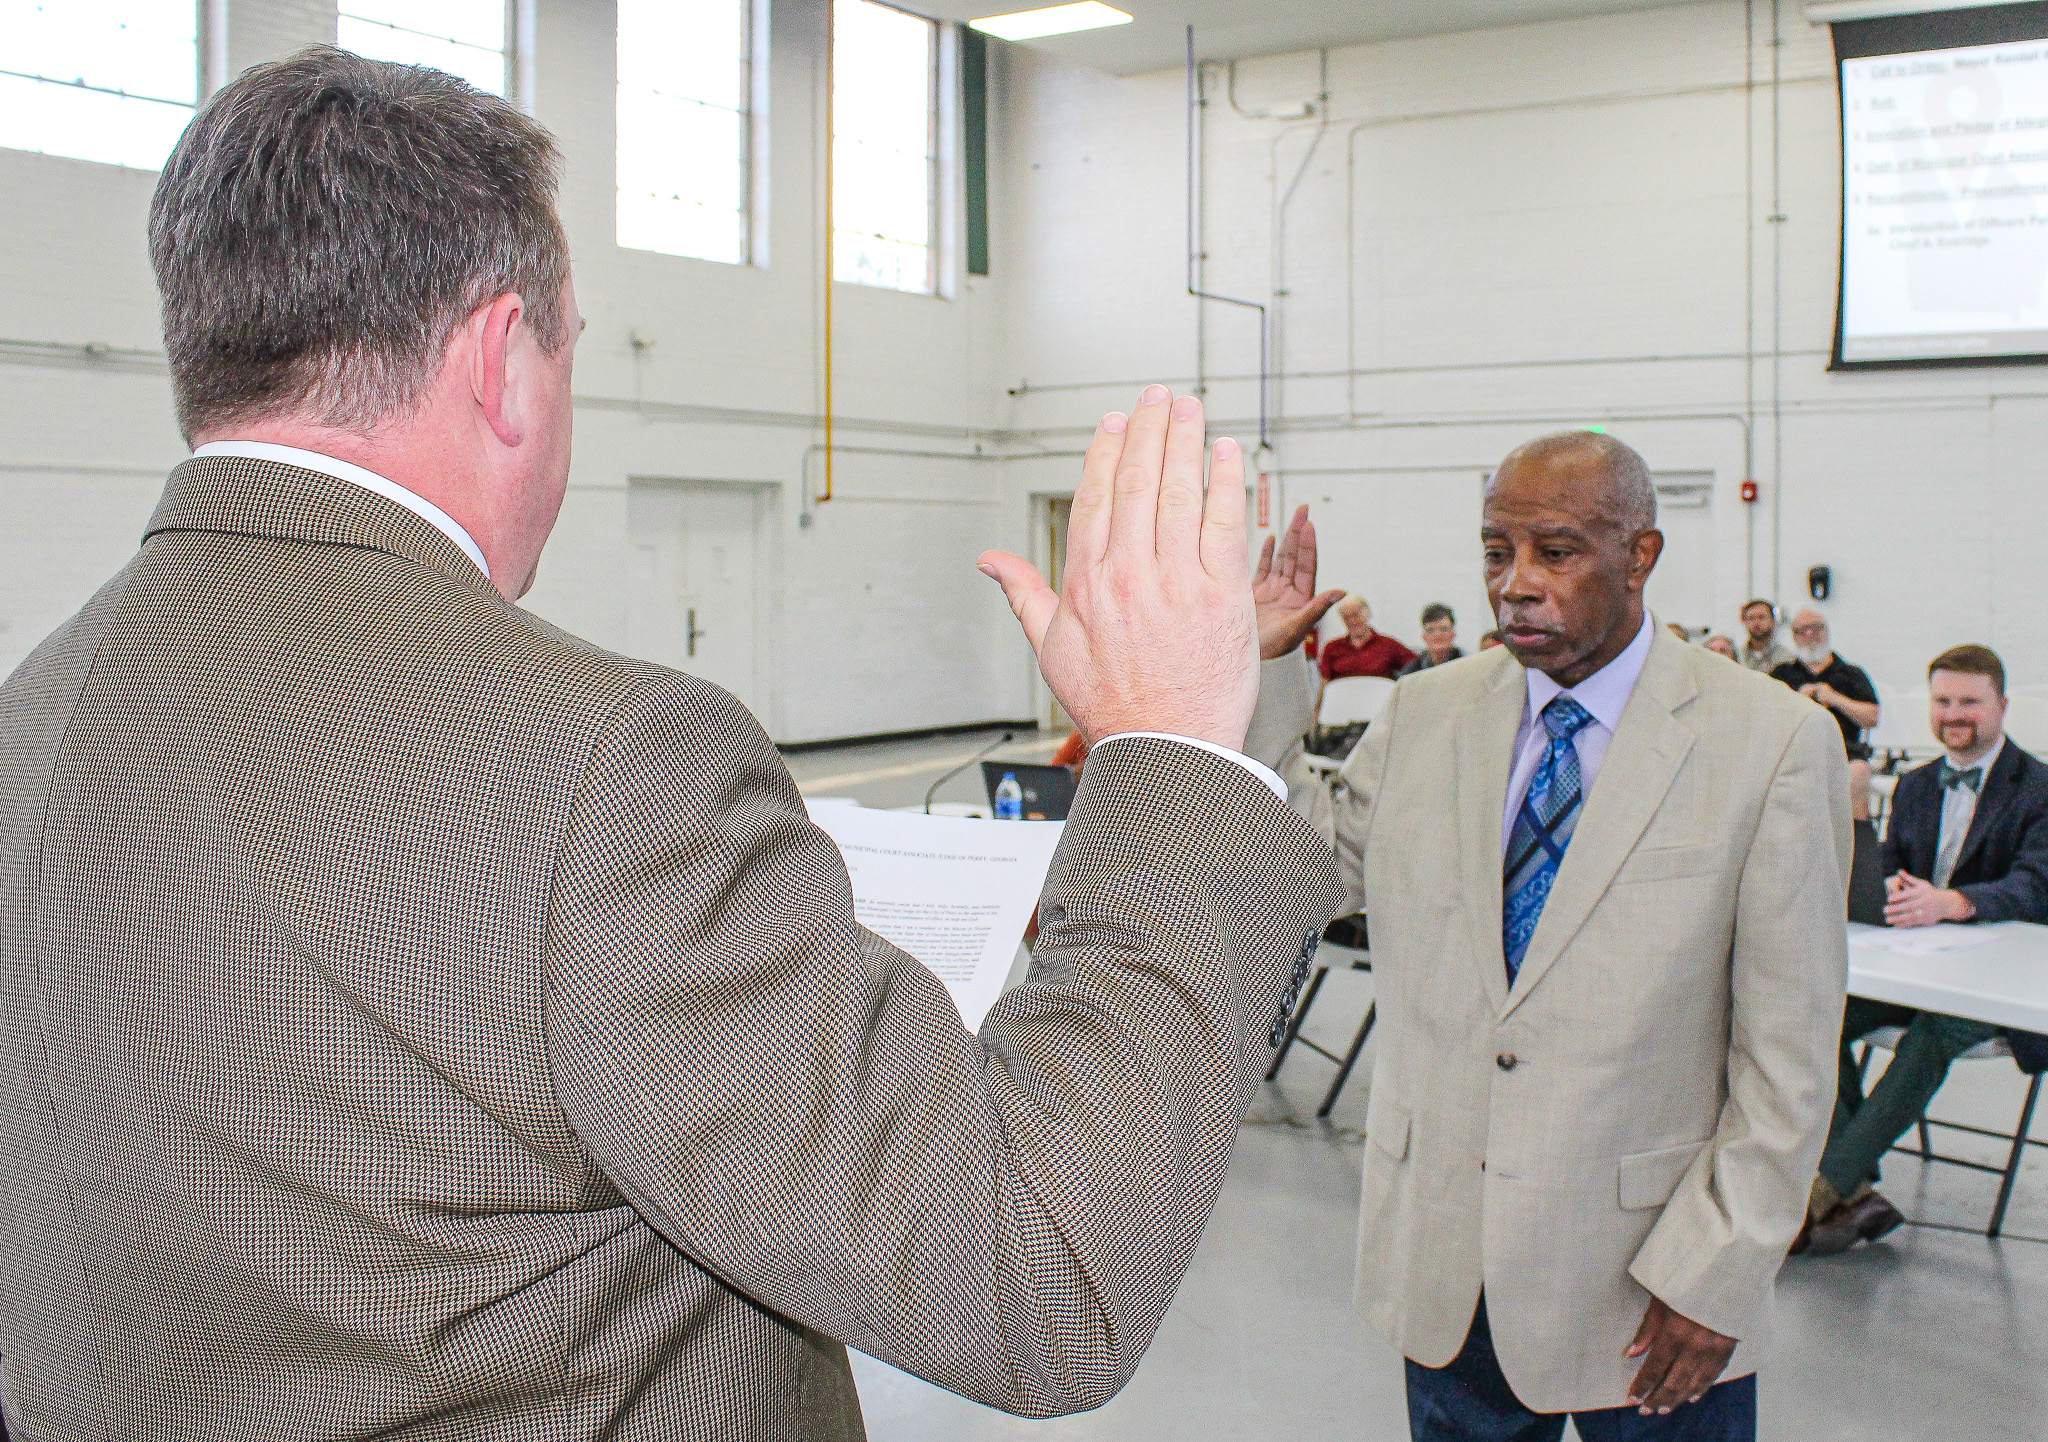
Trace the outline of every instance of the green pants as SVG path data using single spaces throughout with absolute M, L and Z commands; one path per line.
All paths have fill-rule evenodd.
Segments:
M 1847 1001 L 1839 1053 L 1839 1088 L 1829 1140 L 1820 1164 L 1820 1173 L 1845 1198 L 1878 1179 L 1880 1158 L 1922 1115 L 1944 1081 L 1953 1060 L 2001 1032 L 1996 1026 L 1851 996 Z M 1890 1025 L 1906 1028 L 1887 1070 L 1866 1097 L 1853 1045 L 1871 1030 Z

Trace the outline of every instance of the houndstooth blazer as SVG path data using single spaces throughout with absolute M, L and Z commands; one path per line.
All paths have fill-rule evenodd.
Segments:
M 1040 1416 L 1100 1405 L 1132 1374 L 1187 1264 L 1226 1166 L 1238 1118 L 1336 889 L 1327 846 L 1241 767 L 1171 741 L 1119 740 L 1093 755 L 1046 890 L 1035 970 L 971 1035 L 932 973 L 856 925 L 845 871 L 753 718 L 715 686 L 592 647 L 505 603 L 449 540 L 395 504 L 326 476 L 264 461 L 215 457 L 176 470 L 138 556 L 0 688 L 0 1369 L 9 1427 L 27 1442 L 200 1439 L 843 1439 L 862 1435 L 843 1343 L 999 1408 Z

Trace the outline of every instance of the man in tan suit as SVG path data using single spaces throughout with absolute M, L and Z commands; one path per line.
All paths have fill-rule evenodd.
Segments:
M 1797 1231 L 1828 1118 L 1846 968 L 1843 900 L 1851 843 L 1843 752 L 1828 714 L 1772 682 L 1673 639 L 1646 614 L 1641 592 L 1661 550 L 1650 477 L 1635 452 L 1607 436 L 1578 432 L 1534 442 L 1507 457 L 1487 491 L 1481 530 L 1486 578 L 1505 646 L 1404 680 L 1330 790 L 1296 785 L 1335 842 L 1352 901 L 1368 911 L 1382 1028 L 1369 1105 L 1357 1302 L 1409 1360 L 1411 1423 L 1417 1439 L 1558 1438 L 1571 1412 L 1583 1438 L 1750 1439 L 1755 1430 L 1752 1369 L 1766 1342 L 1773 1280 Z M 1314 537 L 1303 513 L 1258 582 L 1269 660 L 1257 735 L 1298 735 L 1307 727 L 1307 670 L 1290 645 L 1299 618 L 1314 613 Z
M 1200 1238 L 1237 1126 L 1336 894 L 1329 852 L 1238 747 L 1257 691 L 1239 450 L 1219 440 L 1205 501 L 1201 407 L 1152 387 L 1131 418 L 1107 417 L 1083 467 L 1061 597 L 1015 557 L 990 554 L 1058 695 L 1095 744 L 1044 895 L 1033 974 L 970 1035 L 934 974 L 856 924 L 846 871 L 752 717 L 713 685 L 591 647 L 519 609 L 567 482 L 574 313 L 546 134 L 512 107 L 443 75 L 317 50 L 244 75 L 199 113 L 162 177 L 151 220 L 176 396 L 196 458 L 174 471 L 139 554 L 0 687 L 0 1373 L 16 1438 L 725 1442 L 859 1437 L 846 1344 L 994 1406 L 1041 1416 L 1100 1405 L 1132 1374 Z

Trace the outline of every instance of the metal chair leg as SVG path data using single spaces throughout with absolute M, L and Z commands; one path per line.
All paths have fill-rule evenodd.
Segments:
M 2011 1152 L 2003 1176 L 1997 1200 L 1987 1233 L 1988 1237 L 1995 1238 L 1999 1236 L 2030 1132 L 2033 1117 L 2043 1084 L 2043 1073 L 2036 1073 L 2032 1078 L 2014 1138 Z
M 1924 1111 L 1917 1123 L 1920 1156 L 1925 1160 L 1932 1159 L 1931 1142 L 1928 1123 Z
M 1282 1042 L 1264 1078 L 1268 1082 L 1275 1080 L 1290 1052 L 1301 1029 L 1305 1023 L 1329 968 L 1318 965 L 1305 992 L 1300 1000 L 1290 1021 Z
M 1369 1007 L 1330 1087 L 1316 1113 L 1319 1119 L 1326 1118 L 1332 1110 L 1368 1039 L 1376 1020 L 1376 999 Z

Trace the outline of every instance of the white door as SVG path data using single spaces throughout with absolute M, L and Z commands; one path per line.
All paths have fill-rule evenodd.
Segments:
M 629 492 L 629 570 L 628 637 L 630 654 L 709 680 L 733 693 L 751 709 L 757 708 L 757 567 L 759 559 L 758 497 L 753 487 L 634 479 Z
M 1657 475 L 1658 527 L 1666 539 L 1663 552 L 1645 590 L 1646 602 L 1661 622 L 1681 624 L 1695 640 L 1704 635 L 1715 623 L 1714 540 L 1711 473 Z

